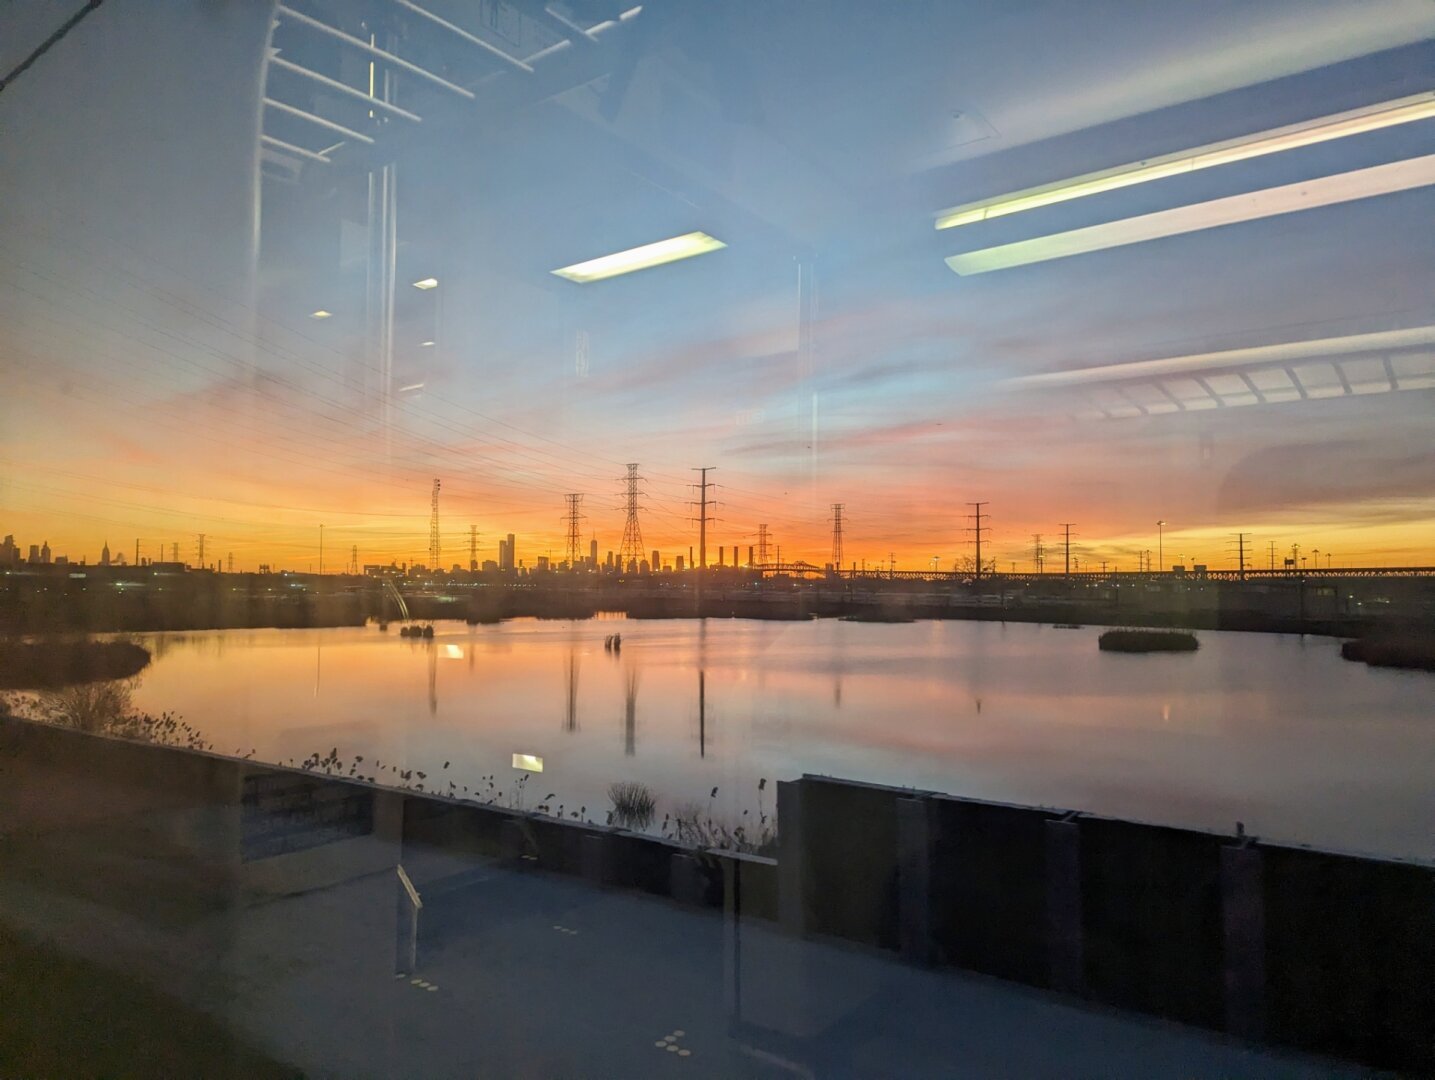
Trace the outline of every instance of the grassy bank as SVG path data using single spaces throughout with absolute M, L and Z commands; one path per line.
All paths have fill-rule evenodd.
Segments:
M 1346 660 L 1361 661 L 1371 666 L 1390 667 L 1415 670 L 1435 671 L 1435 637 L 1412 636 L 1400 638 L 1359 639 L 1343 643 L 1341 652 Z
M 131 642 L 102 642 L 81 640 L 28 642 L 0 641 L 0 690 L 45 690 L 85 683 L 130 678 L 144 669 L 151 660 L 149 651 Z

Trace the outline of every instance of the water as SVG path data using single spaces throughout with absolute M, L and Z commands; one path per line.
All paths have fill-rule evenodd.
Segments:
M 1335 640 L 1202 631 L 1196 654 L 1133 656 L 1098 652 L 1098 629 L 949 621 L 888 625 L 837 622 L 641 621 L 602 618 L 575 622 L 520 620 L 486 628 L 439 622 L 433 640 L 409 640 L 373 627 L 308 630 L 235 630 L 147 636 L 156 659 L 135 690 L 138 708 L 173 711 L 203 732 L 218 751 L 283 763 L 334 749 L 366 776 L 374 765 L 424 771 L 426 790 L 549 804 L 603 822 L 612 781 L 638 779 L 655 790 L 659 815 L 694 801 L 728 824 L 747 824 L 774 807 L 774 781 L 811 772 L 1013 802 L 1069 808 L 1184 826 L 1233 830 L 1236 821 L 1265 838 L 1390 856 L 1435 858 L 1435 675 L 1371 669 L 1340 660 Z M 544 770 L 516 791 L 515 753 L 541 756 Z M 622 633 L 621 653 L 605 652 L 604 637 Z

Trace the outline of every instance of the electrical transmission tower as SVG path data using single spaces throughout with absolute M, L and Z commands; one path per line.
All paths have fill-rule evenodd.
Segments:
M 769 526 L 765 523 L 760 523 L 757 544 L 757 561 L 759 566 L 766 566 L 769 561 Z
M 477 534 L 475 525 L 470 525 L 470 572 L 474 572 L 478 570 L 477 551 Z
M 583 493 L 571 493 L 564 496 L 568 506 L 567 515 L 567 535 L 566 548 L 568 565 L 571 570 L 577 568 L 581 550 L 581 524 L 585 517 L 581 512 Z
M 700 528 L 698 569 L 702 570 L 707 568 L 706 547 L 706 539 L 707 525 L 714 520 L 708 513 L 709 507 L 715 505 L 708 497 L 708 490 L 711 485 L 707 478 L 707 474 L 711 471 L 715 471 L 715 467 L 695 467 L 690 471 L 698 471 L 700 475 L 700 482 L 695 486 L 699 488 L 701 498 L 694 504 L 699 507 L 700 513 L 696 520 Z
M 975 576 L 979 579 L 983 572 L 983 567 L 981 551 L 982 538 L 983 532 L 990 532 L 989 527 L 982 525 L 983 518 L 988 516 L 983 514 L 982 508 L 990 503 L 984 501 L 966 503 L 974 508 L 975 513 L 967 518 L 975 521 L 975 526 L 965 530 L 974 533 L 975 541 Z
M 1234 543 L 1238 557 L 1238 578 L 1244 579 L 1247 566 L 1246 552 L 1250 534 L 1243 532 L 1235 533 Z
M 198 534 L 197 539 L 197 560 L 198 566 L 202 569 L 205 565 L 205 548 L 206 534 Z M 162 549 L 161 551 L 161 560 L 162 558 Z
M 1071 527 L 1076 523 L 1059 523 L 1064 530 L 1064 575 L 1069 577 L 1071 570 L 1071 548 L 1070 544 L 1071 536 Z
M 1276 567 L 1276 541 L 1269 541 L 1269 569 L 1274 571 Z
M 835 503 L 830 505 L 832 510 L 832 563 L 833 569 L 840 572 L 841 568 L 843 551 L 843 527 L 842 514 L 845 504 Z
M 643 478 L 638 473 L 638 463 L 627 463 L 626 467 L 625 488 L 625 505 L 626 517 L 620 553 L 623 569 L 635 562 L 641 562 L 645 557 L 639 515 L 640 482 Z
M 353 545 L 351 549 L 350 574 L 359 574 L 359 565 L 357 553 L 357 545 Z
M 441 481 L 436 477 L 433 481 L 431 496 L 431 513 L 429 535 L 429 558 L 432 569 L 439 569 L 441 562 L 441 551 L 439 525 L 439 496 Z
M 1043 541 L 1043 534 L 1039 533 L 1032 534 L 1033 544 L 1033 560 L 1035 572 L 1039 574 L 1044 573 L 1044 557 L 1045 551 Z
M 234 556 L 232 551 L 228 553 L 228 571 L 231 575 L 234 571 Z

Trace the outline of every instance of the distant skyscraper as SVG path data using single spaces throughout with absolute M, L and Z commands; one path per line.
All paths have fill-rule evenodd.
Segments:
M 111 553 L 106 540 L 102 549 L 100 560 L 100 566 L 111 566 Z
M 661 564 L 660 553 L 658 549 L 652 549 L 650 564 L 655 572 L 661 568 Z
M 13 535 L 6 535 L 0 545 L 0 566 L 13 566 L 18 564 L 20 560 L 20 553 L 18 547 L 15 543 Z
M 511 533 L 507 535 L 507 549 L 508 563 L 506 569 L 511 570 L 515 570 L 519 564 L 516 558 L 516 548 L 515 535 Z
M 591 567 L 596 568 L 598 563 L 598 546 L 596 538 L 590 540 L 590 548 L 589 563 Z
M 40 559 L 43 564 L 50 564 L 52 560 L 51 550 L 47 540 L 42 545 L 40 553 Z
M 498 569 L 503 570 L 509 569 L 508 540 L 500 538 L 499 543 L 499 550 Z

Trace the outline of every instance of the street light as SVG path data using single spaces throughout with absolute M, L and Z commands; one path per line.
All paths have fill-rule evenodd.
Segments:
M 1163 532 L 1166 521 L 1163 519 L 1157 521 L 1158 531 L 1158 572 L 1165 571 L 1164 560 L 1163 543 L 1164 537 Z

